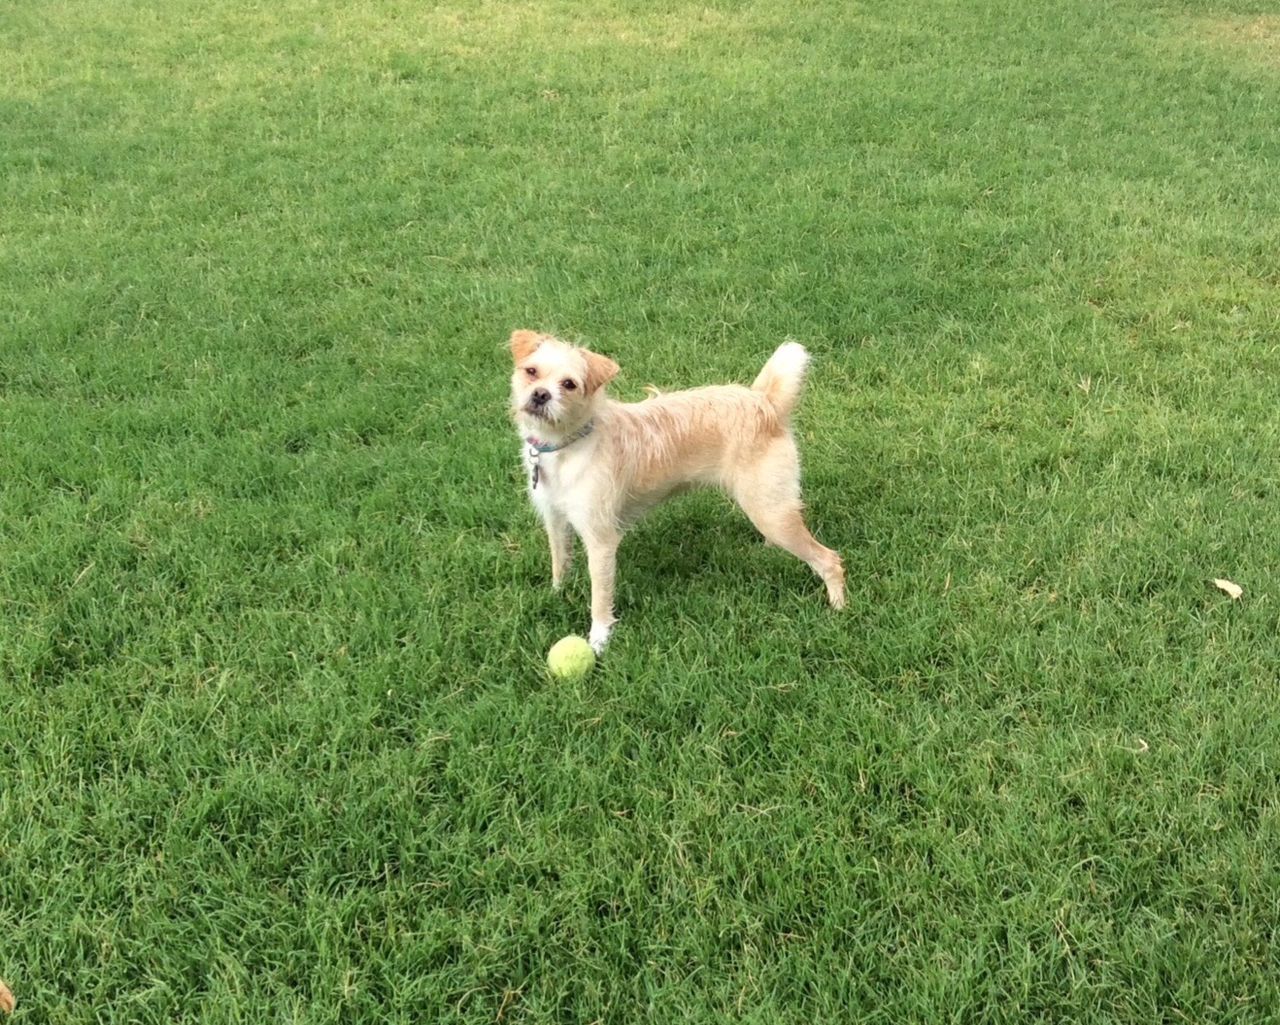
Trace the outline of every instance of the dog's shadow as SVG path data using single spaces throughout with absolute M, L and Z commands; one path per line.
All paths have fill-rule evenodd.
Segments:
M 710 492 L 694 492 L 677 498 L 651 513 L 625 536 L 619 551 L 619 588 L 630 592 L 631 601 L 663 595 L 677 582 L 682 590 L 722 590 L 730 580 L 743 572 L 744 561 L 753 549 L 757 555 L 765 549 L 764 539 L 740 510 L 724 497 Z

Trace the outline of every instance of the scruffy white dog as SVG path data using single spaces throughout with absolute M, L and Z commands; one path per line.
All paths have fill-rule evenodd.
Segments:
M 512 414 L 525 442 L 524 459 L 531 499 L 546 527 L 550 545 L 553 588 L 559 588 L 572 557 L 573 531 L 582 538 L 587 555 L 592 590 L 590 642 L 598 653 L 605 647 L 614 623 L 613 600 L 617 549 L 624 531 L 646 511 L 676 491 L 690 485 L 717 485 L 735 500 L 766 539 L 806 562 L 825 583 L 831 606 L 844 605 L 844 570 L 838 553 L 821 545 L 809 532 L 802 517 L 798 454 L 788 420 L 800 394 L 809 357 L 803 346 L 791 341 L 778 347 L 751 386 L 719 385 L 656 395 L 640 403 L 617 403 L 606 396 L 605 385 L 620 371 L 610 358 L 533 331 L 518 330 L 509 339 L 515 367 L 512 379 Z

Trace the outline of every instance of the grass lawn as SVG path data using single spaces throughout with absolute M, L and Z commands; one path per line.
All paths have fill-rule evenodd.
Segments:
M 0 963 L 23 1022 L 406 1023 L 1271 1022 L 1280 1014 L 1280 26 L 1267 4 L 1060 0 L 597 3 L 8 0 L 0 14 Z M 540 662 L 552 640 L 588 628 L 586 568 L 553 596 L 544 540 L 526 500 L 506 408 L 506 337 L 515 326 L 557 331 L 618 359 L 617 395 L 750 377 L 787 335 L 815 354 L 798 421 L 811 526 L 846 559 L 849 608 L 833 614 L 808 568 L 760 542 L 736 509 L 707 493 L 664 506 L 622 545 L 617 631 L 600 667 L 581 685 L 550 684 Z M 1218 576 L 1245 588 L 1238 602 L 1211 586 Z

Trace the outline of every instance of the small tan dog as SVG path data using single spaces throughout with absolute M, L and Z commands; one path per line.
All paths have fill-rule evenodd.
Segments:
M 553 587 L 559 588 L 572 557 L 573 531 L 582 538 L 587 555 L 592 590 L 590 644 L 598 652 L 604 648 L 614 623 L 613 600 L 617 549 L 623 533 L 645 512 L 676 491 L 690 485 L 716 485 L 734 499 L 765 538 L 807 563 L 824 580 L 831 606 L 844 607 L 844 570 L 838 553 L 821 545 L 809 532 L 802 517 L 798 454 L 788 419 L 799 397 L 809 356 L 795 341 L 782 344 L 767 362 L 750 389 L 737 385 L 713 386 L 657 395 L 639 403 L 618 403 L 606 397 L 605 386 L 620 370 L 612 359 L 534 331 L 518 330 L 509 339 L 515 367 L 512 379 L 512 414 L 525 442 L 525 463 L 531 498 L 546 527 L 550 545 Z

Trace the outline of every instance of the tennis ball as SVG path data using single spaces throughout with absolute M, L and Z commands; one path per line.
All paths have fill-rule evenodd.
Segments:
M 595 663 L 595 653 L 586 640 L 576 635 L 569 635 L 556 642 L 548 652 L 547 663 L 550 673 L 558 679 L 574 682 L 581 680 L 591 671 Z

